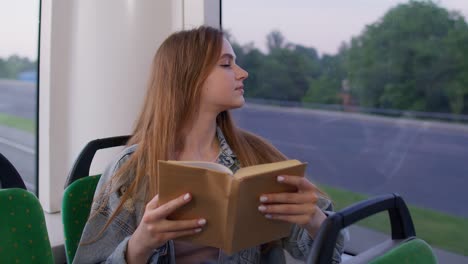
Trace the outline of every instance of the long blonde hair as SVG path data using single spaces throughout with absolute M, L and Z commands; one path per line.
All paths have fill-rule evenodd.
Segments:
M 190 126 L 197 108 L 199 107 L 202 88 L 203 84 L 217 62 L 223 43 L 223 33 L 217 29 L 203 26 L 196 29 L 177 32 L 169 36 L 160 46 L 153 59 L 152 68 L 144 104 L 136 123 L 132 136 L 127 145 L 137 144 L 136 150 L 115 173 L 110 180 L 102 189 L 97 199 L 108 199 L 112 192 L 117 191 L 120 185 L 112 186 L 116 182 L 128 182 L 128 177 L 132 174 L 132 179 L 122 196 L 119 204 L 104 226 L 92 241 L 82 242 L 82 244 L 90 244 L 97 241 L 128 201 L 143 194 L 145 204 L 157 194 L 157 181 L 158 175 L 157 160 L 175 159 L 175 151 L 183 148 L 183 141 L 182 128 Z M 216 123 L 223 133 L 229 145 L 239 160 L 241 167 L 285 160 L 288 158 L 267 141 L 260 137 L 237 127 L 234 123 L 230 113 L 227 109 L 217 115 Z M 266 252 L 281 241 L 273 241 L 262 245 L 262 252 Z M 101 203 L 101 208 L 105 207 L 105 203 Z M 111 190 L 104 191 L 110 186 Z M 95 216 L 100 208 L 91 217 Z
M 136 150 L 114 175 L 111 182 L 122 182 L 129 173 L 134 174 L 134 178 L 121 198 L 120 203 L 103 229 L 104 230 L 121 210 L 127 200 L 142 193 L 146 193 L 145 202 L 149 201 L 157 192 L 157 160 L 175 159 L 175 151 L 183 148 L 181 129 L 190 123 L 193 117 L 194 110 L 199 108 L 202 85 L 218 61 L 221 52 L 223 40 L 223 33 L 215 28 L 207 27 L 200 27 L 196 29 L 177 32 L 168 37 L 161 45 L 153 59 L 151 75 L 149 79 L 148 88 L 143 108 L 137 120 L 133 135 L 127 145 L 137 144 Z M 251 133 L 236 127 L 229 111 L 223 111 L 216 117 L 216 123 L 221 129 L 229 145 L 237 156 L 242 167 L 271 162 L 285 160 L 286 156 L 265 140 Z

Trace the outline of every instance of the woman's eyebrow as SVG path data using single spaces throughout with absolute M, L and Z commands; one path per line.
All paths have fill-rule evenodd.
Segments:
M 229 53 L 224 53 L 226 54 L 222 54 L 220 57 L 220 59 L 227 58 L 234 60 L 235 60 L 236 57 Z

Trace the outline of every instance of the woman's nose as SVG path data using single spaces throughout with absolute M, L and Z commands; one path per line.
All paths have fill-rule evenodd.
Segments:
M 243 80 L 249 77 L 247 76 L 249 75 L 248 72 L 243 69 L 244 68 L 238 67 L 237 75 L 237 79 L 239 79 Z

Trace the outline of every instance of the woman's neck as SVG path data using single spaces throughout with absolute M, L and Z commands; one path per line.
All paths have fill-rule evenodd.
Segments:
M 200 113 L 194 121 L 190 129 L 186 129 L 183 134 L 184 140 L 183 149 L 178 152 L 177 159 L 180 160 L 190 160 L 213 161 L 216 157 L 219 151 L 219 143 L 216 136 L 216 114 Z

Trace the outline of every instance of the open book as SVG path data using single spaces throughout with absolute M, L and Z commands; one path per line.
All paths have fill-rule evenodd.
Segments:
M 257 209 L 260 204 L 259 198 L 262 194 L 286 192 L 296 192 L 296 188 L 287 184 L 277 182 L 276 177 L 280 175 L 289 175 L 304 176 L 306 164 L 295 159 L 278 162 L 252 166 L 239 169 L 235 174 L 226 167 L 217 163 L 189 161 L 158 161 L 158 186 L 159 200 L 161 204 L 165 203 L 187 192 L 192 193 L 192 201 L 169 216 L 169 219 L 178 220 L 204 218 L 208 220 L 201 233 L 179 239 L 196 244 L 220 248 L 229 254 L 254 246 L 282 238 L 289 235 L 292 225 L 282 221 L 268 219 Z

